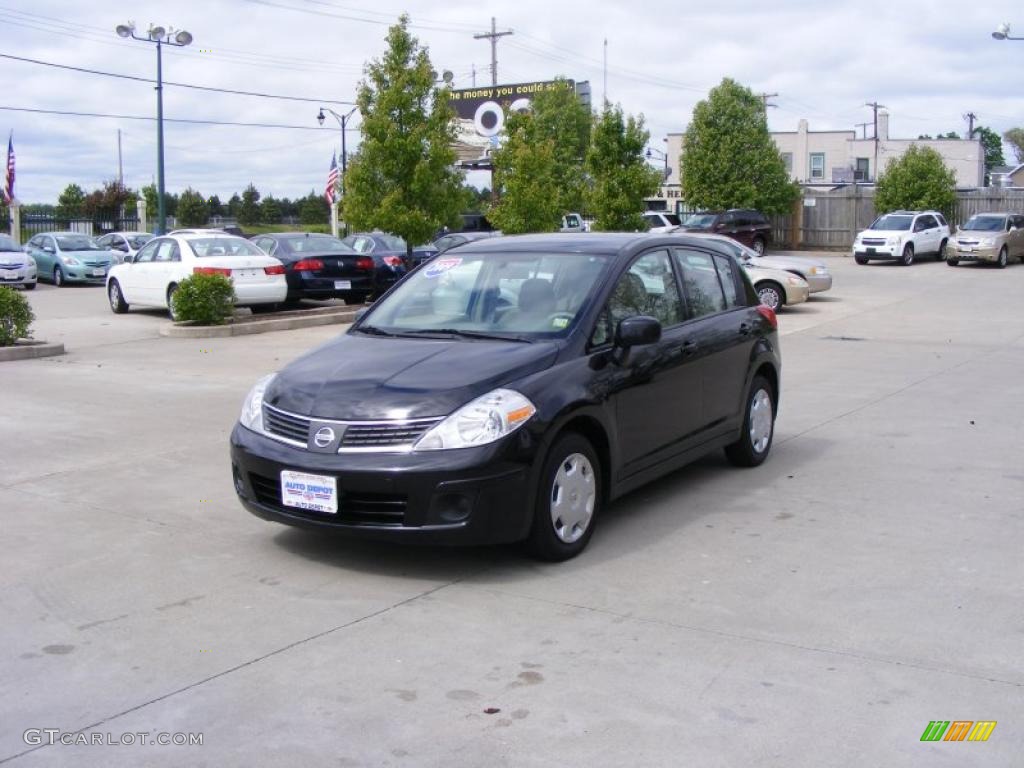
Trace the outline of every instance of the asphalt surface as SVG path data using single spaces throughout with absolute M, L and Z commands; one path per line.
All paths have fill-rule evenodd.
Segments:
M 538 565 L 515 548 L 415 549 L 345 541 L 262 522 L 242 510 L 232 491 L 226 440 L 246 391 L 257 378 L 338 332 L 336 326 L 207 341 L 160 338 L 161 313 L 110 314 L 101 288 L 42 286 L 31 295 L 40 339 L 65 341 L 69 355 L 0 366 L 0 763 L 7 765 L 146 766 L 1020 766 L 1024 749 L 1024 469 L 1020 447 L 1024 396 L 1024 267 L 859 266 L 830 253 L 835 289 L 781 315 L 784 362 L 782 408 L 772 457 L 758 470 L 736 470 L 715 454 L 612 505 L 583 556 L 562 565 Z M 920 742 L 931 720 L 998 721 L 986 743 Z M 83 733 L 105 744 L 50 745 L 31 728 Z M 202 746 L 151 745 L 161 732 L 202 734 Z

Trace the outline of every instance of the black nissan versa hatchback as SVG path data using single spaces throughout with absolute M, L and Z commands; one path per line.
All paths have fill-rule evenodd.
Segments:
M 248 395 L 230 441 L 234 483 L 243 505 L 255 515 L 277 522 L 394 540 L 442 543 L 528 542 L 535 556 L 563 561 L 583 551 L 606 502 L 719 447 L 739 466 L 760 465 L 770 450 L 779 398 L 780 364 L 776 318 L 757 298 L 742 268 L 713 242 L 681 234 L 608 234 L 506 236 L 468 243 L 409 274 L 342 335 L 259 381 Z

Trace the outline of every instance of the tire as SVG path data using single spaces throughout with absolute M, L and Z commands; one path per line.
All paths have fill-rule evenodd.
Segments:
M 1001 269 L 1005 269 L 1008 263 L 1008 251 L 1006 246 L 1004 245 L 1001 249 L 998 255 L 998 259 L 996 263 L 997 268 Z
M 725 455 L 731 463 L 740 467 L 754 467 L 760 465 L 767 457 L 773 441 L 775 416 L 774 391 L 766 377 L 759 375 L 753 379 L 744 407 L 744 418 L 741 434 L 737 441 L 725 447 Z
M 939 248 L 936 254 L 936 261 L 941 261 L 945 260 L 946 256 L 947 240 L 942 240 Z
M 272 304 L 266 304 L 252 305 L 249 307 L 252 314 L 268 314 L 273 312 L 280 308 L 278 304 L 274 303 Z
M 115 279 L 109 282 L 107 288 L 108 298 L 112 311 L 116 314 L 123 314 L 127 312 L 129 308 L 123 297 L 118 281 Z
M 594 449 L 588 440 L 577 433 L 569 432 L 558 437 L 546 457 L 534 506 L 533 519 L 527 545 L 532 555 L 541 560 L 558 562 L 570 559 L 584 550 L 592 535 L 602 502 L 601 467 Z
M 360 293 L 356 293 L 345 295 L 343 298 L 346 305 L 361 305 L 366 303 L 369 294 L 364 292 Z
M 53 275 L 53 283 L 55 287 L 62 287 L 66 285 L 63 271 L 60 265 L 54 266 Z
M 914 249 L 912 243 L 907 243 L 903 250 L 901 259 L 899 263 L 903 266 L 912 266 L 914 259 Z
M 867 257 L 857 254 L 855 257 L 855 262 L 859 265 L 866 265 L 869 263 L 869 259 Z
M 955 258 L 947 258 L 946 261 L 947 266 L 954 267 L 959 266 L 959 260 Z
M 766 241 L 762 238 L 758 237 L 753 240 L 752 245 L 753 250 L 760 256 L 763 256 L 766 250 Z
M 167 295 L 168 314 L 171 320 L 177 322 L 179 318 L 174 308 L 173 298 L 178 289 L 177 284 L 171 284 L 168 288 Z
M 785 294 L 784 290 L 779 284 L 769 281 L 765 281 L 755 285 L 755 289 L 762 304 L 769 307 L 776 312 L 781 312 L 785 302 Z
M 23 286 L 25 290 L 35 290 L 37 284 L 38 283 L 35 282 L 31 283 L 27 283 Z

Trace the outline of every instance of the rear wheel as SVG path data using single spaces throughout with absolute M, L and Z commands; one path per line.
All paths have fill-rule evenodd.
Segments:
M 766 250 L 766 241 L 762 238 L 758 237 L 753 240 L 752 245 L 754 251 L 759 255 L 763 255 Z
M 936 261 L 943 261 L 946 257 L 946 253 L 947 241 L 943 239 L 936 254 Z
M 166 297 L 168 308 L 168 313 L 171 320 L 176 322 L 180 319 L 174 304 L 174 297 L 178 289 L 177 284 L 172 284 L 168 289 Z
M 253 314 L 268 314 L 277 310 L 278 306 L 277 304 L 259 304 L 250 306 L 250 309 Z
M 760 465 L 767 457 L 773 440 L 775 416 L 774 403 L 774 389 L 765 377 L 758 375 L 753 379 L 746 403 L 744 421 L 739 439 L 725 448 L 726 457 L 736 466 L 749 467 Z
M 1007 266 L 1008 260 L 1008 251 L 1006 246 L 1004 245 L 1001 249 L 998 255 L 997 266 L 998 268 L 1003 269 Z
M 369 294 L 364 292 L 360 293 L 355 293 L 344 296 L 345 305 L 358 305 L 365 304 Z
M 756 284 L 755 288 L 761 303 L 776 312 L 780 312 L 785 303 L 783 289 L 779 284 L 768 281 Z
M 65 279 L 63 271 L 60 265 L 54 266 L 53 277 L 53 282 L 56 287 L 61 287 L 65 285 Z
M 601 488 L 600 465 L 593 447 L 587 439 L 578 434 L 569 432 L 558 438 L 549 452 L 545 462 L 534 507 L 533 520 L 527 547 L 536 558 L 551 561 L 563 561 L 578 555 L 586 546 L 593 532 L 596 517 L 601 508 Z
M 904 266 L 909 266 L 913 264 L 914 258 L 914 249 L 912 244 L 909 243 L 904 247 L 900 263 Z
M 108 298 L 112 311 L 116 314 L 122 314 L 128 311 L 129 306 L 123 297 L 118 281 L 116 279 L 109 281 L 108 288 Z

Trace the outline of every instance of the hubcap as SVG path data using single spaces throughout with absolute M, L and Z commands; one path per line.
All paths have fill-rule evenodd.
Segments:
M 767 449 L 772 433 L 773 426 L 771 397 L 766 390 L 760 388 L 755 394 L 751 401 L 749 418 L 750 428 L 750 437 L 751 445 L 755 453 L 761 454 Z
M 63 277 L 61 271 L 58 267 L 54 272 L 54 283 L 58 286 L 62 284 Z
M 760 255 L 763 255 L 765 250 L 764 242 L 757 240 L 754 244 L 754 251 Z
M 111 283 L 109 293 L 109 298 L 111 306 L 116 309 L 119 305 L 119 301 L 120 297 L 117 283 Z
M 780 298 L 777 291 L 772 288 L 765 288 L 760 292 L 759 296 L 761 303 L 776 311 L 780 303 Z
M 570 544 L 579 540 L 587 530 L 593 514 L 597 492 L 593 468 L 587 457 L 579 453 L 573 453 L 562 461 L 555 476 L 550 496 L 550 514 L 555 534 L 562 542 Z

